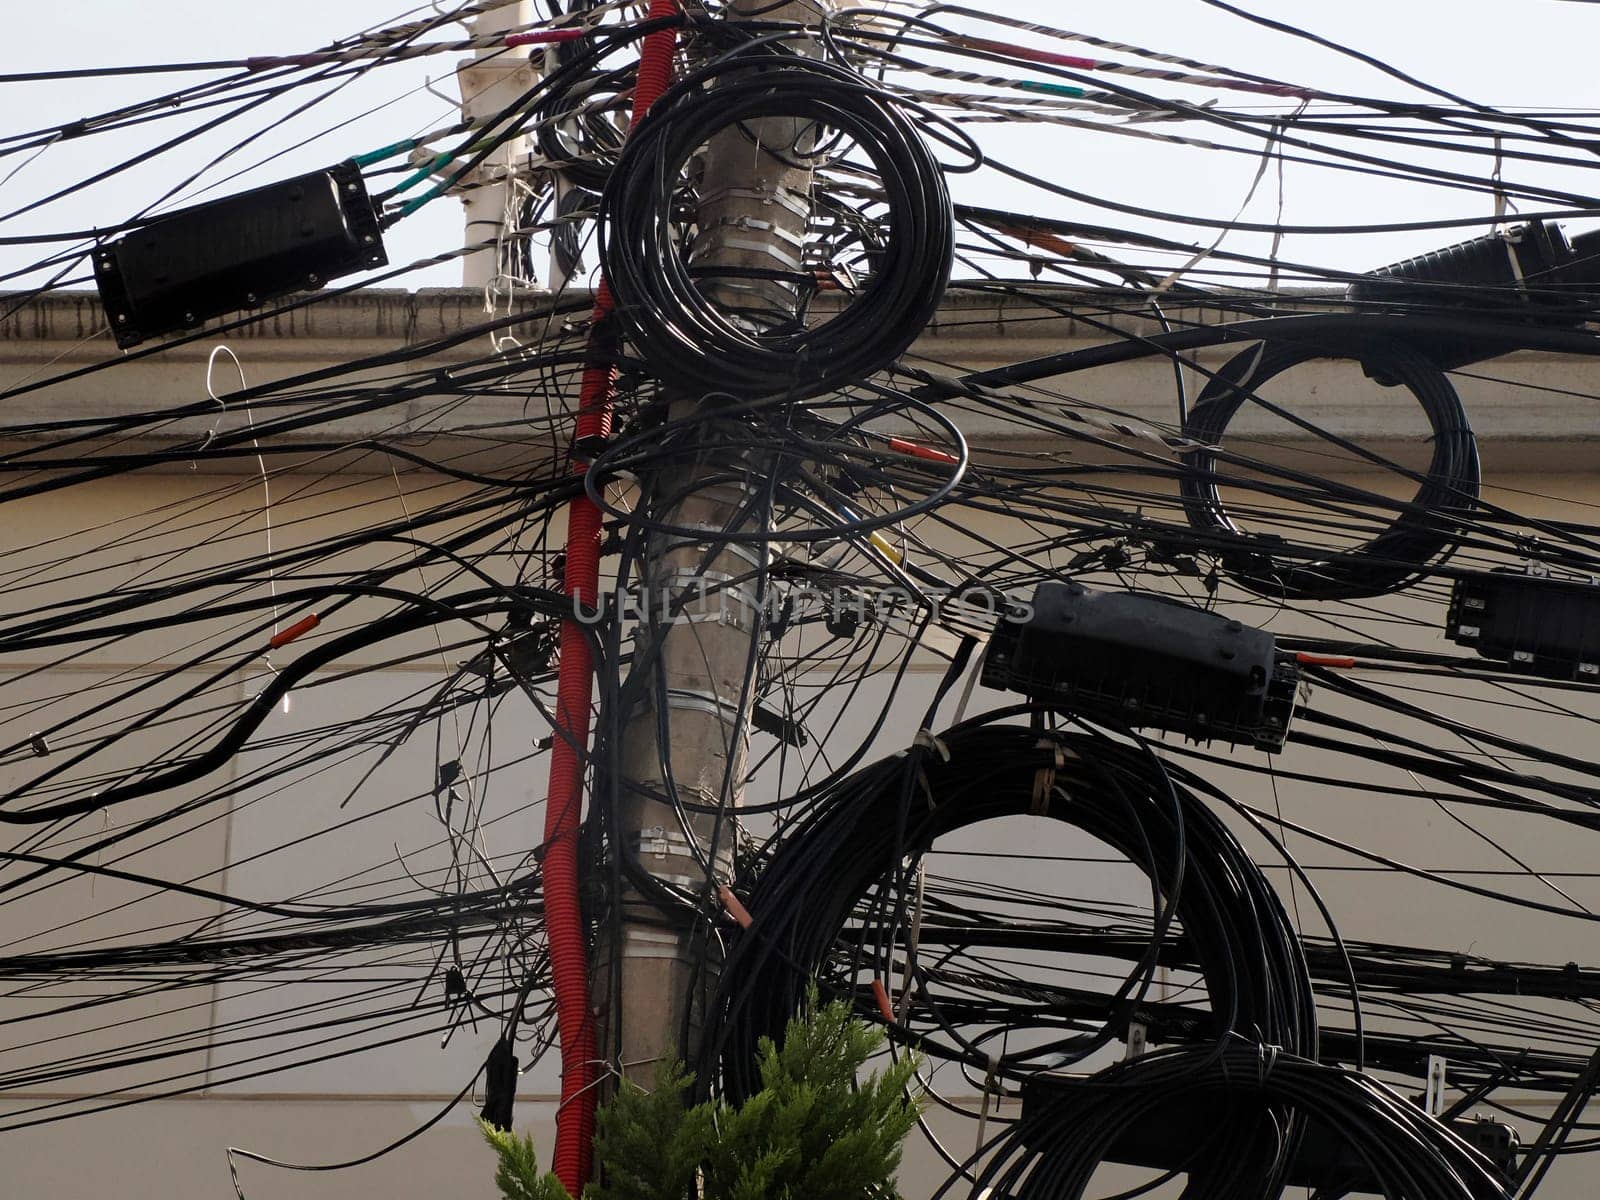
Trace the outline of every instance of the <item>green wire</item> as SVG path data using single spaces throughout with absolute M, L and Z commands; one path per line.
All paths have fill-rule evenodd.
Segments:
M 480 137 L 471 143 L 456 150 L 443 152 L 425 166 L 414 172 L 389 192 L 391 197 L 403 192 L 452 161 L 475 150 L 488 139 Z M 446 180 L 437 184 L 427 192 L 405 204 L 395 215 L 395 221 L 408 216 L 422 206 L 445 192 L 456 180 Z
M 352 160 L 358 167 L 364 167 L 401 153 L 405 153 L 415 148 L 420 144 L 418 139 L 412 138 L 393 143 L 367 153 L 354 156 Z
M 1016 86 L 1022 90 L 1081 99 L 1089 96 L 1089 90 L 1080 87 L 1030 80 L 1017 81 Z
M 444 151 L 437 155 L 394 187 L 389 194 L 394 196 L 411 188 L 447 164 L 459 155 L 460 151 Z M 430 193 L 418 199 L 423 202 L 432 197 Z M 401 215 L 411 212 L 413 208 L 407 207 Z M 416 206 L 420 201 L 413 201 L 411 205 Z

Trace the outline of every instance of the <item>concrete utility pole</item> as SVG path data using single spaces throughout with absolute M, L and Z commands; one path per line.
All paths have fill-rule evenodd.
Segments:
M 740 695 L 758 631 L 754 574 L 765 560 L 763 547 L 656 537 L 641 572 L 641 591 L 653 606 L 664 596 L 691 595 L 664 636 L 659 656 L 635 669 L 652 672 L 639 707 L 624 716 L 618 834 L 654 877 L 693 889 L 704 886 L 705 866 L 694 854 L 674 808 L 651 797 L 665 792 L 658 729 L 668 726 L 667 760 L 677 796 L 684 802 L 712 808 L 728 800 L 720 834 L 713 814 L 694 814 L 688 824 L 703 853 L 715 843 L 715 873 L 721 882 L 729 879 L 745 768 L 750 697 Z M 798 272 L 810 208 L 811 170 L 794 165 L 794 156 L 810 149 L 812 132 L 802 120 L 774 118 L 717 133 L 706 148 L 693 266 Z M 632 889 L 618 899 L 624 911 L 620 951 L 620 1011 L 606 1011 L 606 1052 L 619 1045 L 625 1076 L 649 1087 L 658 1061 L 697 1053 L 706 1004 L 717 982 L 713 947 L 697 942 L 687 921 Z M 748 474 L 743 484 L 731 482 L 741 463 L 705 461 L 652 484 L 658 519 L 675 526 L 721 532 L 752 502 L 759 509 L 765 481 Z M 729 277 L 705 284 L 724 310 L 760 328 L 791 320 L 797 312 L 797 288 L 781 279 Z M 731 13 L 814 25 L 831 0 L 803 0 L 772 9 L 769 0 L 734 0 Z M 686 395 L 672 405 L 673 419 L 694 417 L 704 398 Z M 603 1007 L 614 1003 L 604 954 L 595 996 Z M 658 717 L 658 696 L 665 692 L 666 721 Z
M 508 49 L 496 44 L 500 36 L 528 27 L 539 20 L 533 0 L 515 0 L 472 17 L 471 34 L 490 43 L 477 48 L 473 58 L 456 68 L 464 117 L 485 121 L 510 106 L 533 86 L 536 75 L 526 47 Z M 514 198 L 513 170 L 526 160 L 529 140 L 526 135 L 517 135 L 498 148 L 466 178 L 462 196 L 465 212 L 464 244 L 472 245 L 494 238 L 497 242 L 463 258 L 463 286 L 488 287 L 502 272 L 498 238 L 503 229 L 507 204 Z M 491 137 L 505 122 L 473 131 L 480 137 Z

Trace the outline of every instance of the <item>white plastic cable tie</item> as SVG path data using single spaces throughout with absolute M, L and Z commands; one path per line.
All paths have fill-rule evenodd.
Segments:
M 1056 788 L 1057 773 L 1066 766 L 1066 752 L 1060 742 L 1047 738 L 1041 738 L 1037 744 L 1036 749 L 1052 751 L 1052 761 L 1039 767 L 1034 776 L 1030 809 L 1030 814 L 1036 816 L 1048 816 L 1051 798 Z
M 974 1158 L 980 1152 L 985 1143 L 986 1128 L 1000 1060 L 997 1054 L 990 1051 L 983 1089 L 982 1101 L 977 1131 Z
M 913 908 L 912 912 L 899 1000 L 896 1012 L 896 1022 L 904 1026 L 916 989 L 913 968 L 920 942 L 924 915 L 926 871 L 926 859 L 919 859 L 916 873 Z
M 951 755 L 945 743 L 930 731 L 925 729 L 919 729 L 913 740 L 914 746 L 937 753 L 943 762 L 947 763 L 951 762 Z
M 1282 1048 L 1273 1044 L 1258 1045 L 1258 1081 L 1260 1086 L 1264 1088 L 1278 1060 Z

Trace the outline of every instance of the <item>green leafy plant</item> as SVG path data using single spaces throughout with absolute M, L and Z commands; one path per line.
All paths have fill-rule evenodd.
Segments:
M 901 1161 L 903 1141 L 916 1122 L 921 1105 L 906 1094 L 918 1061 L 909 1055 L 858 1083 L 859 1071 L 884 1043 L 882 1031 L 852 1018 L 843 1001 L 818 1007 L 814 993 L 805 1017 L 789 1021 L 781 1047 L 764 1038 L 759 1045 L 760 1090 L 737 1108 L 719 1100 L 690 1107 L 685 1100 L 692 1080 L 679 1064 L 662 1068 L 651 1092 L 624 1085 L 597 1115 L 596 1149 L 605 1181 L 585 1187 L 585 1200 L 883 1200 L 896 1196 L 893 1181 Z M 570 1200 L 553 1175 L 540 1175 L 531 1140 L 483 1126 L 500 1162 L 495 1179 L 505 1200 Z
M 538 1169 L 537 1153 L 530 1136 L 500 1130 L 480 1118 L 479 1125 L 484 1136 L 497 1155 L 498 1161 L 495 1182 L 505 1200 L 570 1200 L 568 1193 L 557 1177 L 550 1173 L 541 1174 Z
M 653 1090 L 648 1092 L 625 1083 L 597 1113 L 595 1147 L 605 1181 L 586 1187 L 587 1200 L 681 1200 L 693 1194 L 701 1164 L 716 1135 L 717 1110 L 710 1103 L 688 1108 L 684 1098 L 693 1080 L 678 1063 L 659 1067 Z
M 917 1065 L 909 1055 L 858 1085 L 857 1072 L 884 1042 L 882 1031 L 852 1018 L 844 1002 L 836 1002 L 819 1009 L 813 1004 L 811 1019 L 790 1021 L 781 1048 L 764 1038 L 758 1048 L 761 1089 L 744 1104 L 719 1116 L 717 1137 L 708 1148 L 704 1170 L 704 1200 L 845 1200 L 894 1195 L 893 1180 L 901 1160 L 903 1140 L 916 1122 L 920 1106 L 905 1095 Z

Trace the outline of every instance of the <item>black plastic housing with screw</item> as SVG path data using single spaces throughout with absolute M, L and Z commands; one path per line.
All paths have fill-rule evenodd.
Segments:
M 319 288 L 328 281 L 387 263 L 378 216 L 356 163 L 348 161 L 332 167 L 161 216 L 94 250 L 93 263 L 99 293 L 118 346 L 127 349 L 148 338 L 195 326 L 210 318 L 262 304 L 291 293 Z
M 1455 643 L 1475 649 L 1480 656 L 1508 663 L 1516 670 L 1553 679 L 1600 683 L 1600 585 L 1590 580 L 1559 579 L 1510 571 L 1494 571 L 1461 577 L 1454 582 L 1446 623 L 1446 634 Z
M 1449 311 L 1469 312 L 1544 326 L 1576 326 L 1593 317 L 1600 302 L 1600 230 L 1568 238 L 1560 226 L 1551 221 L 1532 221 L 1387 265 L 1348 286 L 1348 297 L 1360 305 L 1409 313 Z M 1447 370 L 1502 355 L 1518 348 L 1514 342 L 1465 335 L 1409 339 L 1438 366 Z M 1372 372 L 1381 383 L 1392 383 L 1379 372 Z
M 1078 583 L 1042 583 L 1034 593 L 1030 615 L 1002 620 L 991 637 L 982 672 L 984 686 L 1015 692 L 1108 724 L 1179 732 L 1201 742 L 1219 740 L 1275 752 L 1284 746 L 1299 681 L 1299 665 L 1278 653 L 1273 635 L 1216 614 L 1158 596 L 1092 590 Z

